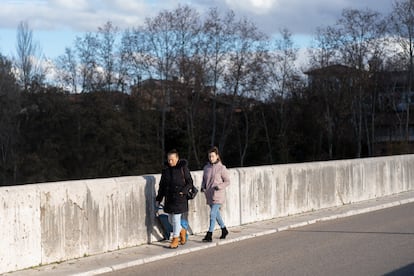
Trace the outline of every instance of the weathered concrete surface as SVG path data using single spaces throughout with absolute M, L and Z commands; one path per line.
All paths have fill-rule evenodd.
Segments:
M 0 189 L 0 249 L 0 273 L 7 271 L 13 271 L 41 264 L 41 233 L 40 206 L 40 195 L 37 185 L 29 185 L 20 187 L 5 187 Z
M 155 218 L 154 202 L 160 175 L 147 175 L 113 178 L 58 182 L 0 188 L 0 214 L 1 230 L 0 273 L 106 252 L 152 242 L 162 238 Z M 227 226 L 233 226 L 348 204 L 399 193 L 414 190 L 414 154 L 388 157 L 255 167 L 230 169 L 231 184 L 227 190 L 227 200 L 222 210 Z M 209 208 L 205 203 L 204 196 L 201 192 L 196 199 L 190 202 L 189 219 L 191 231 L 195 233 L 205 232 L 208 227 Z M 191 172 L 196 185 L 200 187 L 202 171 Z

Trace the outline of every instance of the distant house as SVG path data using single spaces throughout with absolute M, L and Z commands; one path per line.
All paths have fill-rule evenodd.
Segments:
M 413 107 L 414 103 L 414 91 L 409 91 L 408 84 L 409 80 L 408 71 L 382 71 L 374 74 L 373 77 L 379 88 L 380 89 L 379 98 L 382 110 L 388 108 L 394 110 L 398 112 L 406 111 L 408 106 Z M 414 89 L 413 85 L 411 89 Z
M 361 79 L 361 74 L 365 74 L 368 72 L 361 70 L 355 69 L 344 65 L 336 64 L 325 67 L 313 69 L 308 71 L 304 72 L 308 77 L 308 86 L 313 88 L 318 87 L 323 87 L 328 88 L 333 90 L 341 88 L 345 86 L 352 86 L 354 81 L 357 75 Z
M 146 110 L 159 110 L 174 111 L 176 107 L 180 105 L 185 103 L 194 92 L 196 88 L 193 84 L 188 84 L 184 83 L 182 79 L 178 78 L 173 78 L 170 80 L 164 80 L 154 79 L 150 78 L 150 79 L 143 80 L 140 84 L 133 86 L 131 90 L 131 95 L 135 97 L 139 98 L 142 107 Z M 202 92 L 205 93 L 205 90 Z
M 133 86 L 131 90 L 131 95 L 139 98 L 141 105 L 144 110 L 161 110 L 165 105 L 165 101 L 171 102 L 167 97 L 167 87 L 172 94 L 171 90 L 173 86 L 173 81 L 164 81 L 151 78 L 143 81 L 137 85 Z M 171 104 L 169 103 L 166 105 L 168 106 Z
M 315 91 L 322 88 L 325 92 L 334 94 L 345 88 L 352 88 L 355 84 L 355 79 L 365 85 L 365 89 L 376 101 L 374 112 L 374 126 L 375 132 L 374 143 L 379 145 L 378 149 L 383 153 L 386 148 L 395 143 L 410 142 L 414 142 L 414 113 L 414 91 L 407 90 L 408 76 L 408 71 L 382 71 L 373 73 L 363 70 L 356 69 L 343 65 L 337 64 L 321 68 L 312 69 L 304 73 L 308 76 L 308 86 Z M 408 134 L 406 130 L 408 124 Z
M 149 79 L 142 81 L 139 85 L 135 85 L 131 90 L 131 96 L 138 98 L 144 110 L 156 110 L 160 111 L 164 108 L 168 111 L 175 111 L 179 107 L 185 105 L 193 100 L 197 97 L 199 101 L 205 103 L 202 108 L 210 108 L 208 104 L 210 102 L 214 99 L 217 104 L 217 108 L 233 106 L 234 112 L 240 112 L 241 110 L 240 103 L 251 110 L 258 102 L 252 99 L 223 93 L 214 94 L 212 86 L 198 86 L 193 82 L 184 83 L 183 79 L 175 78 L 171 80 L 167 80 Z

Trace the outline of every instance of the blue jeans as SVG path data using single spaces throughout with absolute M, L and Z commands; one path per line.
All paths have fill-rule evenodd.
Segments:
M 171 214 L 173 213 L 169 214 L 169 220 L 173 228 L 173 237 L 179 237 L 180 232 L 182 228 L 181 223 L 181 215 L 183 214 Z
M 211 205 L 210 206 L 211 210 L 210 211 L 210 221 L 209 232 L 213 232 L 215 227 L 215 222 L 217 221 L 220 227 L 224 229 L 225 225 L 220 213 L 220 210 L 221 204 L 213 204 Z

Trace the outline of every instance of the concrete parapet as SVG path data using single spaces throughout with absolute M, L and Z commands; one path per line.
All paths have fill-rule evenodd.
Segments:
M 0 187 L 0 236 L 2 248 L 0 252 L 0 273 L 106 252 L 152 242 L 163 238 L 155 218 L 154 201 L 160 178 L 160 174 L 152 175 L 71 181 Z M 363 201 L 408 191 L 414 190 L 414 155 L 395 156 L 335 161 L 238 168 L 230 169 L 231 183 L 226 192 L 227 199 L 222 211 L 225 222 L 229 227 Z M 190 232 L 199 233 L 207 230 L 209 221 L 209 210 L 203 194 L 199 193 L 196 199 L 191 201 L 188 216 L 190 227 Z M 192 175 L 196 186 L 200 187 L 202 171 L 194 171 Z
M 37 185 L 28 185 L 20 187 L 5 187 L 0 189 L 0 242 L 1 246 L 0 255 L 0 273 L 17 270 L 42 264 L 41 251 L 41 228 L 40 193 Z

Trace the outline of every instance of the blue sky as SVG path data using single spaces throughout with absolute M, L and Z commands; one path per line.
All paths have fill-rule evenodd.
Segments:
M 16 30 L 20 21 L 27 21 L 33 32 L 34 40 L 38 43 L 43 54 L 49 58 L 55 58 L 64 53 L 65 47 L 72 47 L 76 36 L 80 36 L 89 31 L 96 31 L 98 27 L 109 21 L 122 29 L 130 27 L 142 26 L 145 18 L 156 16 L 161 10 L 171 10 L 180 5 L 188 5 L 202 14 L 210 8 L 216 7 L 223 11 L 231 9 L 239 16 L 245 16 L 254 22 L 260 30 L 270 35 L 279 33 L 280 28 L 286 28 L 293 33 L 298 46 L 307 46 L 317 27 L 333 24 L 339 17 L 341 12 L 344 8 L 369 9 L 387 14 L 391 11 L 393 0 L 262 0 L 122 0 L 0 0 L 0 53 L 10 57 L 14 55 L 16 42 Z

